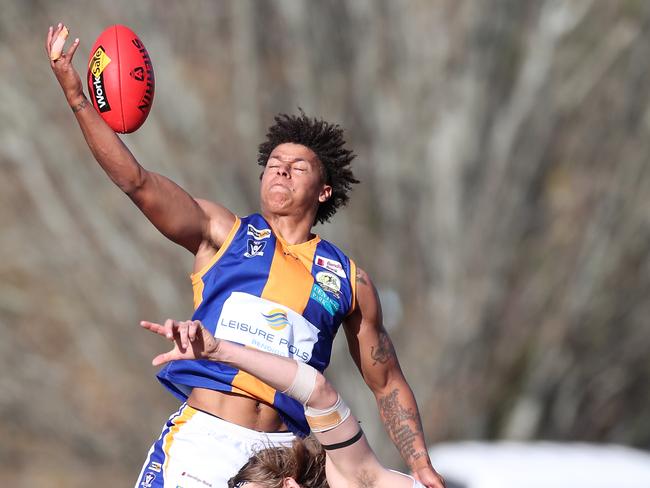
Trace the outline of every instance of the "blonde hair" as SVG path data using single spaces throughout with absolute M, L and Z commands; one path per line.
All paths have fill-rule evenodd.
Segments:
M 270 447 L 256 452 L 240 470 L 237 474 L 228 481 L 228 488 L 244 487 L 247 482 L 255 482 L 266 488 L 281 488 L 285 478 L 292 477 L 302 488 L 330 488 L 326 481 L 325 468 L 325 453 L 318 442 L 312 438 L 296 439 L 291 447 Z

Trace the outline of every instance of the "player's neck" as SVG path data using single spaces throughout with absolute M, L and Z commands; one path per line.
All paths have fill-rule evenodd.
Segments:
M 265 212 L 264 217 L 271 226 L 274 232 L 282 238 L 288 245 L 300 244 L 311 240 L 315 235 L 311 232 L 313 220 L 311 216 L 301 218 L 296 216 L 267 214 Z

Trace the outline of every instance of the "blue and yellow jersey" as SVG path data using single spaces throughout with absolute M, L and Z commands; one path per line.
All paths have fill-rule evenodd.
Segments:
M 244 218 L 238 218 L 221 248 L 207 265 L 192 276 L 195 311 L 192 318 L 201 321 L 216 337 L 307 363 L 322 372 L 329 364 L 333 340 L 342 321 L 355 308 L 355 264 L 335 246 L 317 236 L 306 243 L 290 245 L 272 231 L 271 227 L 261 215 L 254 214 Z M 174 361 L 158 372 L 158 379 L 180 399 L 186 400 L 193 387 L 235 392 L 258 399 L 274 406 L 290 429 L 299 434 L 307 434 L 309 430 L 304 418 L 302 405 L 250 375 L 233 367 L 205 360 L 195 361 Z

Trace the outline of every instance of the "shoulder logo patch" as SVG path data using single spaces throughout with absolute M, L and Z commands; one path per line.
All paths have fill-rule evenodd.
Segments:
M 271 234 L 271 230 L 269 229 L 258 229 L 252 225 L 248 223 L 247 230 L 247 234 L 253 236 L 254 239 L 258 240 L 265 239 L 269 238 Z

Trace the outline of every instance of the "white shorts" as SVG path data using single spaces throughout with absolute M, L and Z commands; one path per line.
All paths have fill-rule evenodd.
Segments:
M 227 488 L 227 482 L 248 460 L 252 453 L 266 447 L 277 446 L 290 446 L 295 438 L 292 432 L 272 433 L 264 433 L 248 429 L 226 421 L 183 404 L 179 410 L 170 417 L 162 431 L 160 438 L 151 447 L 135 487 L 140 488 L 199 488 Z

